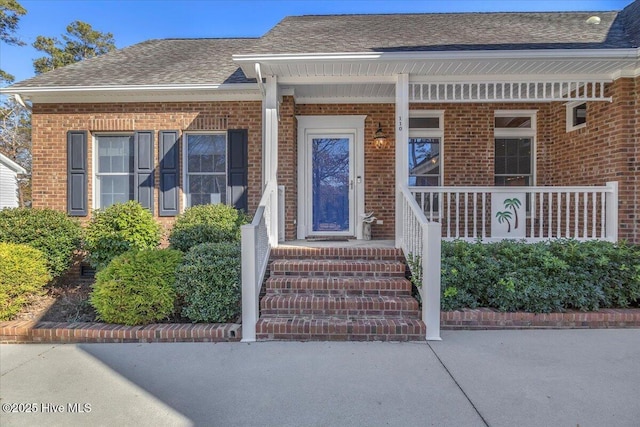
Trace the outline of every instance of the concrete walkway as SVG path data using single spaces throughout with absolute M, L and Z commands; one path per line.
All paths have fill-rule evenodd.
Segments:
M 196 425 L 219 426 L 506 426 L 638 426 L 640 414 L 640 330 L 533 330 L 525 331 L 444 331 L 442 343 L 307 343 L 273 342 L 248 344 L 232 343 L 33 345 L 0 345 L 0 396 L 2 407 L 0 426 L 29 425 L 118 425 L 153 426 Z M 38 413 L 6 413 L 13 409 Z

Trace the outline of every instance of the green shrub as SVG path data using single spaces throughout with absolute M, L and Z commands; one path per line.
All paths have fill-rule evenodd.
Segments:
M 200 205 L 189 208 L 182 214 L 178 216 L 170 234 L 169 240 L 171 247 L 186 252 L 192 247 L 202 243 L 235 242 L 239 242 L 240 238 L 240 226 L 248 221 L 245 214 L 230 206 L 222 204 L 215 204 L 213 205 Z
M 576 309 L 585 311 L 616 307 L 627 307 L 640 304 L 640 248 L 623 243 L 617 244 L 599 241 L 579 242 L 570 239 L 532 244 L 510 241 L 489 244 L 460 242 L 442 242 L 442 306 L 445 311 L 463 308 L 490 307 L 505 311 L 552 312 Z
M 195 322 L 205 322 L 222 323 L 235 320 L 240 311 L 241 285 L 240 261 L 241 255 L 240 246 L 236 243 L 205 243 L 192 247 L 185 256 L 182 264 L 178 267 L 176 275 L 176 289 L 178 297 L 182 304 L 182 315 Z
M 88 252 L 88 260 L 92 266 L 98 270 L 104 268 L 115 257 L 130 250 L 138 250 L 156 248 L 159 244 L 161 236 L 161 227 L 154 219 L 151 213 L 137 202 L 130 201 L 123 204 L 115 204 L 103 210 L 95 210 L 85 232 L 85 248 Z
M 82 230 L 80 224 L 75 220 L 68 217 L 65 213 L 49 209 L 16 208 L 0 210 L 0 242 L 20 244 L 26 244 L 41 251 L 44 255 L 49 272 L 53 278 L 57 278 L 67 271 L 73 259 L 75 251 L 79 249 L 81 241 Z
M 182 253 L 176 250 L 164 249 L 147 249 L 139 251 L 130 251 L 116 257 L 103 269 L 97 273 L 95 282 L 90 298 L 91 305 L 95 308 L 100 320 L 110 323 L 115 323 L 127 325 L 142 325 L 168 318 L 174 313 L 176 295 L 174 287 L 176 267 L 181 263 Z
M 0 321 L 11 320 L 32 297 L 41 294 L 44 286 L 52 279 L 47 266 L 47 261 L 43 252 L 30 246 L 24 244 L 0 243 Z

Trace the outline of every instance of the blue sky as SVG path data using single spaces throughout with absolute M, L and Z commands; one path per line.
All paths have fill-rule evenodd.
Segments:
M 15 76 L 18 81 L 34 76 L 32 60 L 42 55 L 30 46 L 38 35 L 59 37 L 64 32 L 67 25 L 76 20 L 88 22 L 97 30 L 113 33 L 118 47 L 125 47 L 148 39 L 161 38 L 228 37 L 260 37 L 286 15 L 318 14 L 442 12 L 540 11 L 585 10 L 601 11 L 622 9 L 633 0 L 502 0 L 498 1 L 480 0 L 469 1 L 465 0 L 379 1 L 374 0 L 342 1 L 301 0 L 295 1 L 256 0 L 218 1 L 195 0 L 18 0 L 28 12 L 20 21 L 18 35 L 29 46 L 15 47 L 0 44 L 0 67 Z

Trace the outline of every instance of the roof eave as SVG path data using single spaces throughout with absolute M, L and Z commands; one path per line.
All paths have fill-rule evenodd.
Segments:
M 640 48 L 629 48 L 625 49 L 551 49 L 529 50 L 484 50 L 462 51 L 423 51 L 401 52 L 352 52 L 273 54 L 238 54 L 231 57 L 240 66 L 247 77 L 256 78 L 254 63 L 260 63 L 266 65 L 288 63 L 296 64 L 303 63 L 321 63 L 326 62 L 337 63 L 383 61 L 388 62 L 400 62 L 438 60 L 503 60 L 526 59 L 530 60 L 569 59 L 607 59 L 640 60 Z
M 233 100 L 248 101 L 261 99 L 261 94 L 257 83 L 228 83 L 225 84 L 153 85 L 99 86 L 53 86 L 31 87 L 11 87 L 0 89 L 0 94 L 9 95 L 17 95 L 33 103 L 98 103 L 121 102 L 179 102 L 202 101 L 228 101 Z
M 18 174 L 27 174 L 27 171 L 22 167 L 6 156 L 0 153 L 0 162 L 1 162 L 7 166 L 8 168 L 12 170 Z

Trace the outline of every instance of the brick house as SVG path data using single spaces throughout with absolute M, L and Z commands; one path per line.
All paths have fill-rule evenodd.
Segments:
M 512 237 L 534 240 L 562 237 L 640 242 L 640 0 L 636 0 L 620 11 L 594 12 L 423 14 L 300 16 L 287 17 L 261 38 L 151 40 L 29 79 L 2 90 L 31 102 L 33 134 L 33 206 L 55 208 L 86 220 L 94 209 L 131 198 L 141 201 L 167 228 L 185 207 L 205 203 L 231 203 L 255 215 L 254 228 L 267 230 L 250 245 L 274 248 L 283 240 L 363 237 L 361 215 L 374 212 L 373 239 L 391 240 L 406 253 L 415 230 L 407 227 L 416 219 L 439 224 L 442 238 L 490 239 Z M 258 302 L 243 300 L 245 311 Z M 265 266 L 256 266 L 259 278 Z

